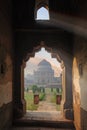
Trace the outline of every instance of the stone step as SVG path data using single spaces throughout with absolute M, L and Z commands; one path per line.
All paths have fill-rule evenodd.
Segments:
M 31 126 L 36 127 L 44 127 L 51 128 L 49 127 L 54 128 L 68 129 L 75 129 L 73 122 L 74 121 L 42 121 L 40 120 L 36 121 L 32 120 L 34 121 L 27 120 L 19 119 L 17 121 L 16 119 L 13 123 L 14 126 L 19 127 L 33 127 Z
M 14 127 L 10 129 L 13 130 L 76 130 L 74 129 L 65 129 L 53 128 L 40 127 Z

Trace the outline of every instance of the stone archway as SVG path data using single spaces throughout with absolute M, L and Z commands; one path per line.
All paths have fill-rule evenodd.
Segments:
M 72 72 L 71 68 L 73 67 L 69 67 L 67 64 L 67 62 L 69 62 L 70 66 L 71 65 L 71 61 L 68 61 L 68 59 L 69 58 L 65 58 L 68 56 L 64 57 L 61 52 L 62 51 L 57 50 L 59 51 L 56 51 L 53 49 L 45 45 L 43 41 L 42 41 L 40 45 L 34 48 L 32 53 L 28 53 L 26 57 L 23 60 L 23 62 L 21 66 L 21 94 L 22 110 L 23 114 L 26 113 L 26 103 L 24 99 L 24 68 L 26 64 L 26 63 L 29 59 L 30 57 L 34 57 L 36 52 L 37 52 L 43 47 L 49 52 L 51 53 L 52 57 L 52 58 L 56 58 L 61 64 L 62 70 L 63 68 L 62 81 L 63 93 L 62 98 L 63 96 L 62 101 L 62 113 L 65 118 L 73 120 L 73 114 L 72 99 L 72 75 L 70 76 L 68 75 Z

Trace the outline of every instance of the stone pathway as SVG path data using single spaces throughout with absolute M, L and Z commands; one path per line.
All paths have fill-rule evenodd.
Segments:
M 39 107 L 38 107 L 37 111 L 44 111 L 42 112 L 47 111 L 57 111 L 56 108 L 56 104 L 54 103 L 49 103 L 45 101 L 43 101 L 39 103 Z
M 46 94 L 46 98 L 45 101 L 43 101 L 39 102 L 39 106 L 37 110 L 38 111 L 57 111 L 56 108 L 56 104 L 55 103 L 51 103 L 51 98 L 52 94 Z
M 61 111 L 57 111 L 56 108 L 56 104 L 55 103 L 51 103 L 50 100 L 50 96 L 52 95 L 47 94 L 46 99 L 45 101 L 41 101 L 39 104 L 38 110 L 36 111 L 27 111 L 26 115 L 22 118 L 23 120 L 30 121 L 40 121 L 38 120 L 43 121 L 59 121 L 60 122 L 61 121 L 66 121 L 66 122 L 70 121 L 64 118 L 63 117 L 61 113 Z M 75 130 L 73 129 L 66 129 L 68 128 L 65 129 L 61 128 L 63 129 L 59 128 L 52 128 L 38 127 L 14 127 L 10 130 Z
M 59 112 L 53 111 L 49 111 L 45 112 L 47 111 L 43 112 L 37 112 L 35 111 L 31 112 L 33 111 L 29 112 L 31 111 L 27 112 L 25 116 L 24 115 L 23 119 L 32 120 L 32 121 L 35 120 L 40 120 L 53 121 L 57 121 L 64 120 L 64 118 L 62 116 L 60 110 Z
M 50 102 L 51 96 L 52 95 L 48 94 L 46 96 L 46 100 L 44 101 L 39 102 L 39 106 L 37 111 L 27 111 L 26 115 L 21 119 L 25 120 L 38 121 L 38 120 L 43 121 L 64 121 L 68 122 L 69 121 L 64 118 L 63 117 L 61 113 L 61 111 L 57 111 L 56 109 L 56 105 L 57 104 L 53 103 Z M 69 129 L 65 128 L 67 129 L 56 128 L 52 128 L 38 127 L 15 127 L 10 130 L 75 130 L 73 129 Z
M 56 103 L 52 103 L 50 102 L 52 94 L 47 93 L 46 96 L 46 97 L 45 101 L 43 101 L 39 102 L 39 106 L 37 111 L 27 111 L 26 115 L 22 118 L 24 119 L 31 120 L 43 120 L 52 121 L 56 121 L 65 120 L 62 115 L 61 112 L 62 111 L 57 111 L 56 108 Z

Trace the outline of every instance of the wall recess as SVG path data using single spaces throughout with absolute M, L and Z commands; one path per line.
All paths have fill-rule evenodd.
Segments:
M 0 43 L 0 77 L 3 77 L 5 75 L 6 71 L 6 65 L 5 61 L 7 53 L 6 49 L 3 44 Z

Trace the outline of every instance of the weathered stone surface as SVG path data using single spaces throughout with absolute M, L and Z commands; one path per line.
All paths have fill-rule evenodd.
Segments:
M 12 124 L 11 120 L 12 122 L 12 102 L 11 102 L 7 104 L 4 104 L 0 109 L 0 130 L 7 130 Z
M 13 74 L 12 70 L 13 66 L 12 59 L 13 52 L 12 45 L 12 35 L 11 18 L 11 0 L 6 0 L 8 1 L 2 0 L 0 2 L 0 130 L 7 130 L 7 129 L 12 123 L 12 86 Z
M 87 111 L 85 111 L 82 107 L 81 109 L 81 130 L 87 130 Z
M 84 130 L 86 127 L 86 122 L 87 120 L 85 121 L 83 121 L 83 118 L 87 119 L 85 117 L 85 114 L 83 114 L 87 112 L 87 40 L 83 38 L 79 37 L 75 37 L 74 49 L 74 53 L 73 68 L 73 98 L 74 114 L 74 119 L 75 125 L 77 130 Z M 81 106 L 81 110 L 80 108 Z M 82 127 L 81 125 L 82 123 Z M 84 129 L 83 127 L 84 125 Z

